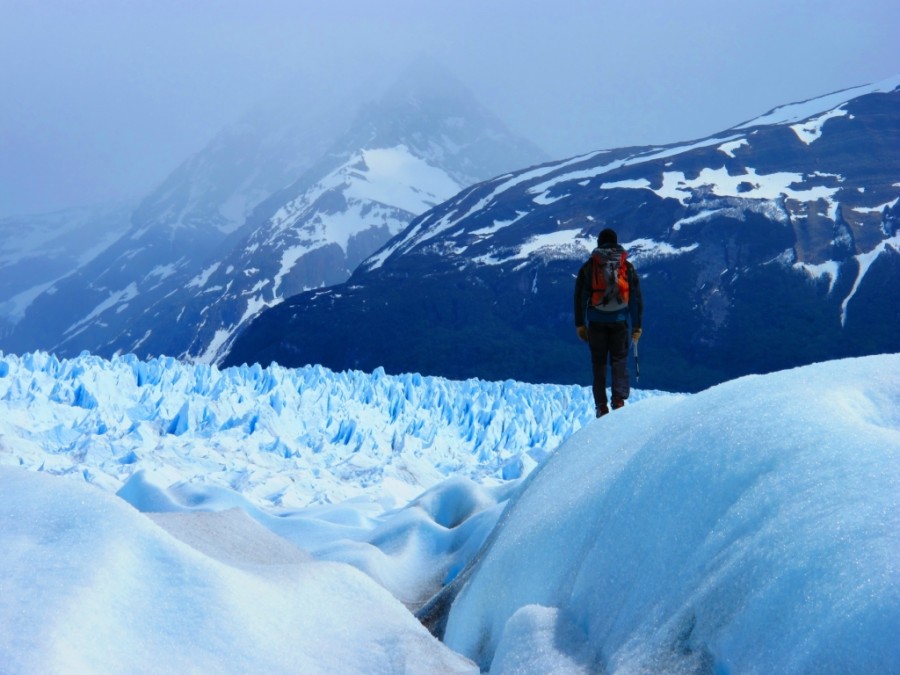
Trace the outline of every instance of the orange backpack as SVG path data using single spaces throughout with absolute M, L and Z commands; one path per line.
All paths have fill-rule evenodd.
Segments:
M 591 306 L 602 311 L 617 311 L 629 305 L 629 286 L 626 261 L 627 252 L 619 248 L 598 248 L 593 251 L 591 258 Z

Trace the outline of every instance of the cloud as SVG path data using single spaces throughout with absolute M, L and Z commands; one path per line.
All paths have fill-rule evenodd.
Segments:
M 0 7 L 0 87 L 6 103 L 0 110 L 0 215 L 18 211 L 39 211 L 149 192 L 168 172 L 259 99 L 302 82 L 311 89 L 339 81 L 345 88 L 382 86 L 411 59 L 425 51 L 444 64 L 505 122 L 559 158 L 603 147 L 677 141 L 712 133 L 784 103 L 886 78 L 900 71 L 900 48 L 891 31 L 900 19 L 900 5 L 886 0 L 862 0 L 851 7 L 835 0 L 810 5 L 761 0 L 753 8 L 704 0 L 679 3 L 569 0 L 436 1 L 424 3 L 411 0 L 308 2 L 231 0 L 194 2 L 118 0 L 42 1 L 11 0 Z

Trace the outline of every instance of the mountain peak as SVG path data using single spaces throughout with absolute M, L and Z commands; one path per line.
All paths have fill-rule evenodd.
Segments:
M 381 98 L 382 104 L 393 101 L 415 104 L 419 103 L 453 101 L 461 102 L 465 101 L 473 105 L 478 105 L 472 93 L 442 64 L 432 57 L 425 55 L 416 59 L 405 67 L 397 78 L 385 91 Z
M 491 112 L 481 105 L 473 94 L 443 66 L 429 57 L 422 57 L 411 63 L 377 100 L 361 108 L 355 122 L 330 153 L 333 159 L 361 149 L 373 149 L 403 146 L 435 166 L 440 166 L 462 185 L 469 185 L 509 171 L 544 162 L 549 156 L 529 140 L 512 132 Z

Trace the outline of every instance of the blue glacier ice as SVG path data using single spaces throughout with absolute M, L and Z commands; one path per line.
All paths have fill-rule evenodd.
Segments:
M 595 421 L 587 388 L 388 375 L 257 366 L 223 370 L 164 358 L 144 362 L 127 355 L 107 361 L 86 354 L 70 361 L 36 353 L 0 357 L 0 663 L 12 674 L 94 669 L 136 672 L 196 668 L 222 672 L 315 672 L 633 673 L 900 672 L 900 354 L 851 359 L 739 379 L 690 396 L 638 391 L 625 408 Z M 414 623 L 413 611 L 445 641 L 443 646 Z
M 554 663 L 567 672 L 660 673 L 888 673 L 900 666 L 900 354 L 825 363 L 769 375 L 742 378 L 686 398 L 658 397 L 626 408 L 577 432 L 526 480 L 475 563 L 461 575 L 446 627 L 445 643 L 493 672 L 536 672 Z
M 144 361 L 129 355 L 106 360 L 87 354 L 65 361 L 45 353 L 0 356 L 0 395 L 6 423 L 1 433 L 18 441 L 0 462 L 82 477 L 114 491 L 140 470 L 167 487 L 183 481 L 236 489 L 258 506 L 291 508 L 333 503 L 360 496 L 388 505 L 402 505 L 449 476 L 465 476 L 477 482 L 500 483 L 525 476 L 563 441 L 591 419 L 590 392 L 583 387 L 472 380 L 460 382 L 414 374 L 391 376 L 383 372 L 333 372 L 321 367 L 290 369 L 255 365 L 220 370 L 214 366 L 184 363 L 165 357 Z M 635 401 L 654 392 L 636 392 Z

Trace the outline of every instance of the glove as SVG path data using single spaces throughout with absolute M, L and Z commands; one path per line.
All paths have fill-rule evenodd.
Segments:
M 581 325 L 576 327 L 577 334 L 580 339 L 585 342 L 588 342 L 588 330 L 585 325 Z
M 642 329 L 640 328 L 635 328 L 632 332 L 632 339 L 634 343 L 638 342 L 642 333 Z

